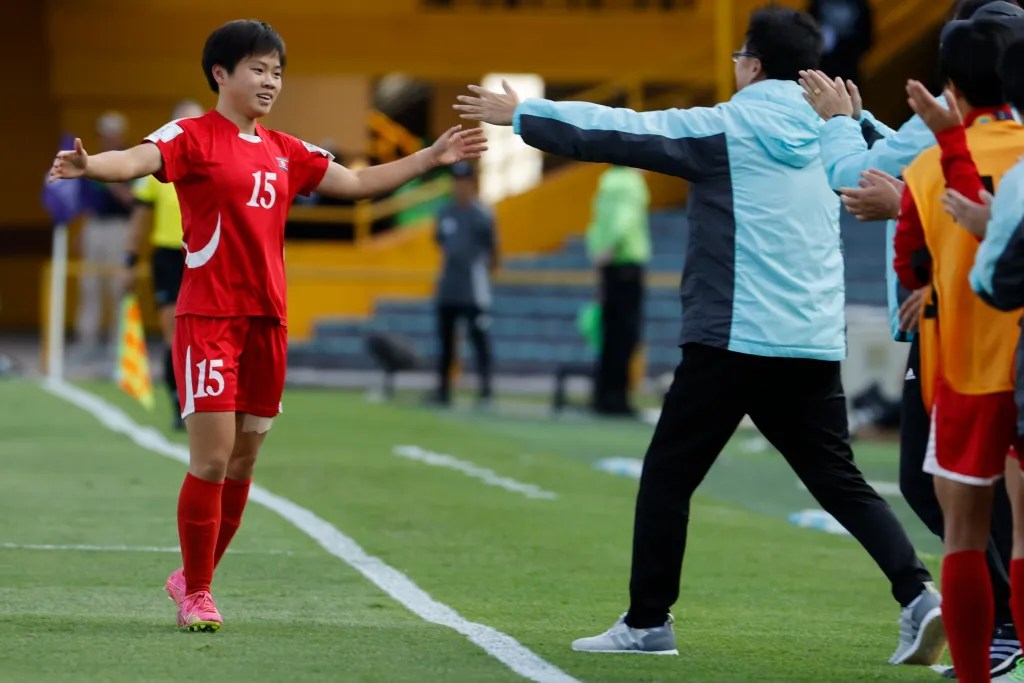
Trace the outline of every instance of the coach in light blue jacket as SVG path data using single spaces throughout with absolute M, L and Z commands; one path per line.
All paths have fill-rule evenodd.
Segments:
M 461 96 L 456 107 L 465 118 L 513 126 L 528 145 L 576 159 L 639 167 L 691 180 L 688 253 L 682 278 L 682 357 L 645 459 L 636 508 L 629 611 L 608 632 L 573 642 L 573 649 L 592 652 L 626 651 L 676 654 L 669 610 L 678 597 L 691 496 L 745 414 L 784 455 L 819 503 L 866 548 L 889 579 L 894 596 L 903 608 L 901 638 L 893 663 L 933 663 L 943 646 L 938 598 L 907 537 L 885 502 L 866 483 L 852 460 L 839 362 L 845 355 L 843 262 L 838 223 L 840 202 L 829 186 L 818 148 L 822 122 L 804 100 L 796 79 L 800 69 L 814 68 L 821 56 L 821 34 L 809 14 L 772 6 L 752 14 L 744 47 L 734 54 L 737 95 L 717 107 L 642 113 L 588 104 L 519 99 L 506 83 L 504 95 L 473 86 L 474 96 Z
M 759 356 L 839 360 L 845 357 L 844 280 L 839 224 L 840 202 L 827 183 L 818 144 L 821 120 L 803 100 L 801 87 L 791 80 L 762 79 L 744 86 L 729 102 L 714 107 L 641 113 L 583 103 L 556 103 L 539 99 L 526 100 L 516 109 L 514 127 L 526 143 L 543 150 L 583 160 L 629 165 L 684 178 L 692 182 L 689 210 L 690 238 L 681 288 L 683 311 L 682 344 L 692 342 Z M 738 64 L 754 60 L 740 51 Z

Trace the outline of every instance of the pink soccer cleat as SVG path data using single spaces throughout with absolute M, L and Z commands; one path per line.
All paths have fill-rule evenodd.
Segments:
M 165 590 L 176 606 L 180 607 L 186 596 L 186 585 L 183 568 L 179 568 L 172 573 L 168 578 L 165 585 Z
M 182 630 L 194 632 L 215 632 L 222 626 L 222 618 L 212 598 L 211 594 L 207 591 L 201 591 L 185 596 L 179 607 L 177 623 Z

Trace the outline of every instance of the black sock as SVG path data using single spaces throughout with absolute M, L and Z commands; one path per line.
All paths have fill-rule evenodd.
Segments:
M 177 386 L 173 367 L 172 352 L 171 348 L 169 346 L 166 350 L 164 361 L 164 380 L 169 390 L 172 397 L 177 401 Z

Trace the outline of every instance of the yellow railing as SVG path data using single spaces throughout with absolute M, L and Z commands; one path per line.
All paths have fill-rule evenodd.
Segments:
M 373 223 L 379 220 L 393 217 L 399 213 L 446 196 L 451 192 L 452 182 L 449 176 L 442 176 L 413 188 L 378 201 L 365 200 L 357 202 L 352 206 L 324 206 L 294 205 L 289 212 L 289 221 L 330 224 L 350 224 L 354 226 L 355 242 L 362 243 L 370 237 Z
M 372 135 L 370 155 L 385 163 L 414 153 L 422 148 L 422 142 L 405 128 L 381 112 L 374 109 L 370 114 L 368 123 Z

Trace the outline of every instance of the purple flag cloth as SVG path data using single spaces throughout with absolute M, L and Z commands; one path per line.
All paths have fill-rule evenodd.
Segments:
M 50 215 L 55 225 L 70 222 L 80 215 L 84 210 L 83 184 L 81 179 L 61 179 L 51 183 L 45 178 L 41 198 L 44 207 Z M 65 150 L 73 149 L 75 139 L 69 134 L 65 133 L 62 137 L 60 149 Z

